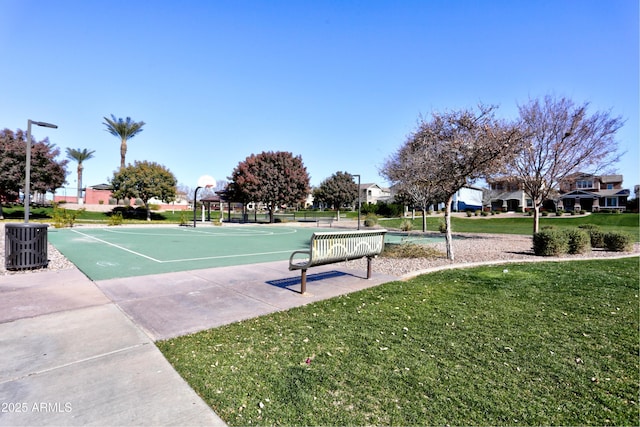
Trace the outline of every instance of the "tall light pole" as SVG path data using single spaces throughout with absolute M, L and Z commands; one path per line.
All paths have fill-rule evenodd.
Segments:
M 30 206 L 30 183 L 31 161 L 31 150 L 32 146 L 31 137 L 31 125 L 33 124 L 38 126 L 57 129 L 59 126 L 49 123 L 29 120 L 28 121 L 27 137 L 26 158 L 25 177 L 24 200 L 24 223 L 28 223 L 30 214 L 29 210 Z
M 357 229 L 360 230 L 361 203 L 360 192 L 360 178 L 361 180 L 360 174 L 353 174 L 352 176 L 356 177 L 357 175 L 358 179 L 358 216 Z

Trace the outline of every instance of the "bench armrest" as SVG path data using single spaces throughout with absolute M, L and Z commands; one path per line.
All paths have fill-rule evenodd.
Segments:
M 308 268 L 311 262 L 311 250 L 299 250 L 293 252 L 290 257 L 289 264 L 289 270 L 305 269 Z M 305 262 L 295 262 L 294 259 L 295 255 L 306 254 L 306 258 Z

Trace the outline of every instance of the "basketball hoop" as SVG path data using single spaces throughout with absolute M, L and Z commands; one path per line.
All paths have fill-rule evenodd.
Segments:
M 194 193 L 193 205 L 194 211 L 194 216 L 193 223 L 194 229 L 196 226 L 196 211 L 197 193 L 200 188 L 210 188 L 215 187 L 216 183 L 215 179 L 208 175 L 204 175 L 199 178 L 197 183 L 197 187 Z M 203 222 L 204 220 L 204 204 L 203 206 Z
M 198 179 L 197 186 L 200 187 L 208 188 L 215 187 L 216 183 L 215 179 L 212 177 L 208 175 L 203 175 Z

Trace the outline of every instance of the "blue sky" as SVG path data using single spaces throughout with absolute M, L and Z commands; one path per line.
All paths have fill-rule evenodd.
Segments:
M 144 131 L 130 141 L 126 161 L 149 160 L 163 164 L 173 172 L 180 183 L 193 187 L 202 174 L 225 180 L 238 163 L 254 152 L 283 150 L 302 156 L 314 186 L 338 170 L 362 175 L 362 182 L 384 183 L 378 169 L 415 127 L 418 117 L 432 112 L 473 107 L 479 103 L 497 104 L 499 117 L 516 118 L 518 105 L 547 94 L 570 97 L 577 103 L 590 102 L 592 112 L 603 109 L 627 120 L 617 137 L 622 151 L 628 152 L 616 171 L 624 175 L 626 189 L 640 182 L 638 104 L 638 0 L 457 0 L 269 1 L 0 0 L 0 54 L 0 128 L 25 129 L 28 119 L 58 124 L 59 129 L 33 128 L 37 140 L 48 136 L 56 146 L 96 150 L 95 157 L 85 163 L 84 185 L 106 183 L 119 165 L 119 140 L 104 130 L 103 117 L 112 114 L 147 122 Z M 68 188 L 77 187 L 74 162 L 69 165 Z

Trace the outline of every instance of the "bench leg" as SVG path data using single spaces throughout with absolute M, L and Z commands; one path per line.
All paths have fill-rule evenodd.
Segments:
M 370 279 L 372 274 L 372 259 L 371 257 L 367 257 L 367 279 Z
M 306 280 L 307 276 L 306 273 L 306 269 L 302 269 L 301 272 L 301 294 L 305 294 L 306 292 Z

